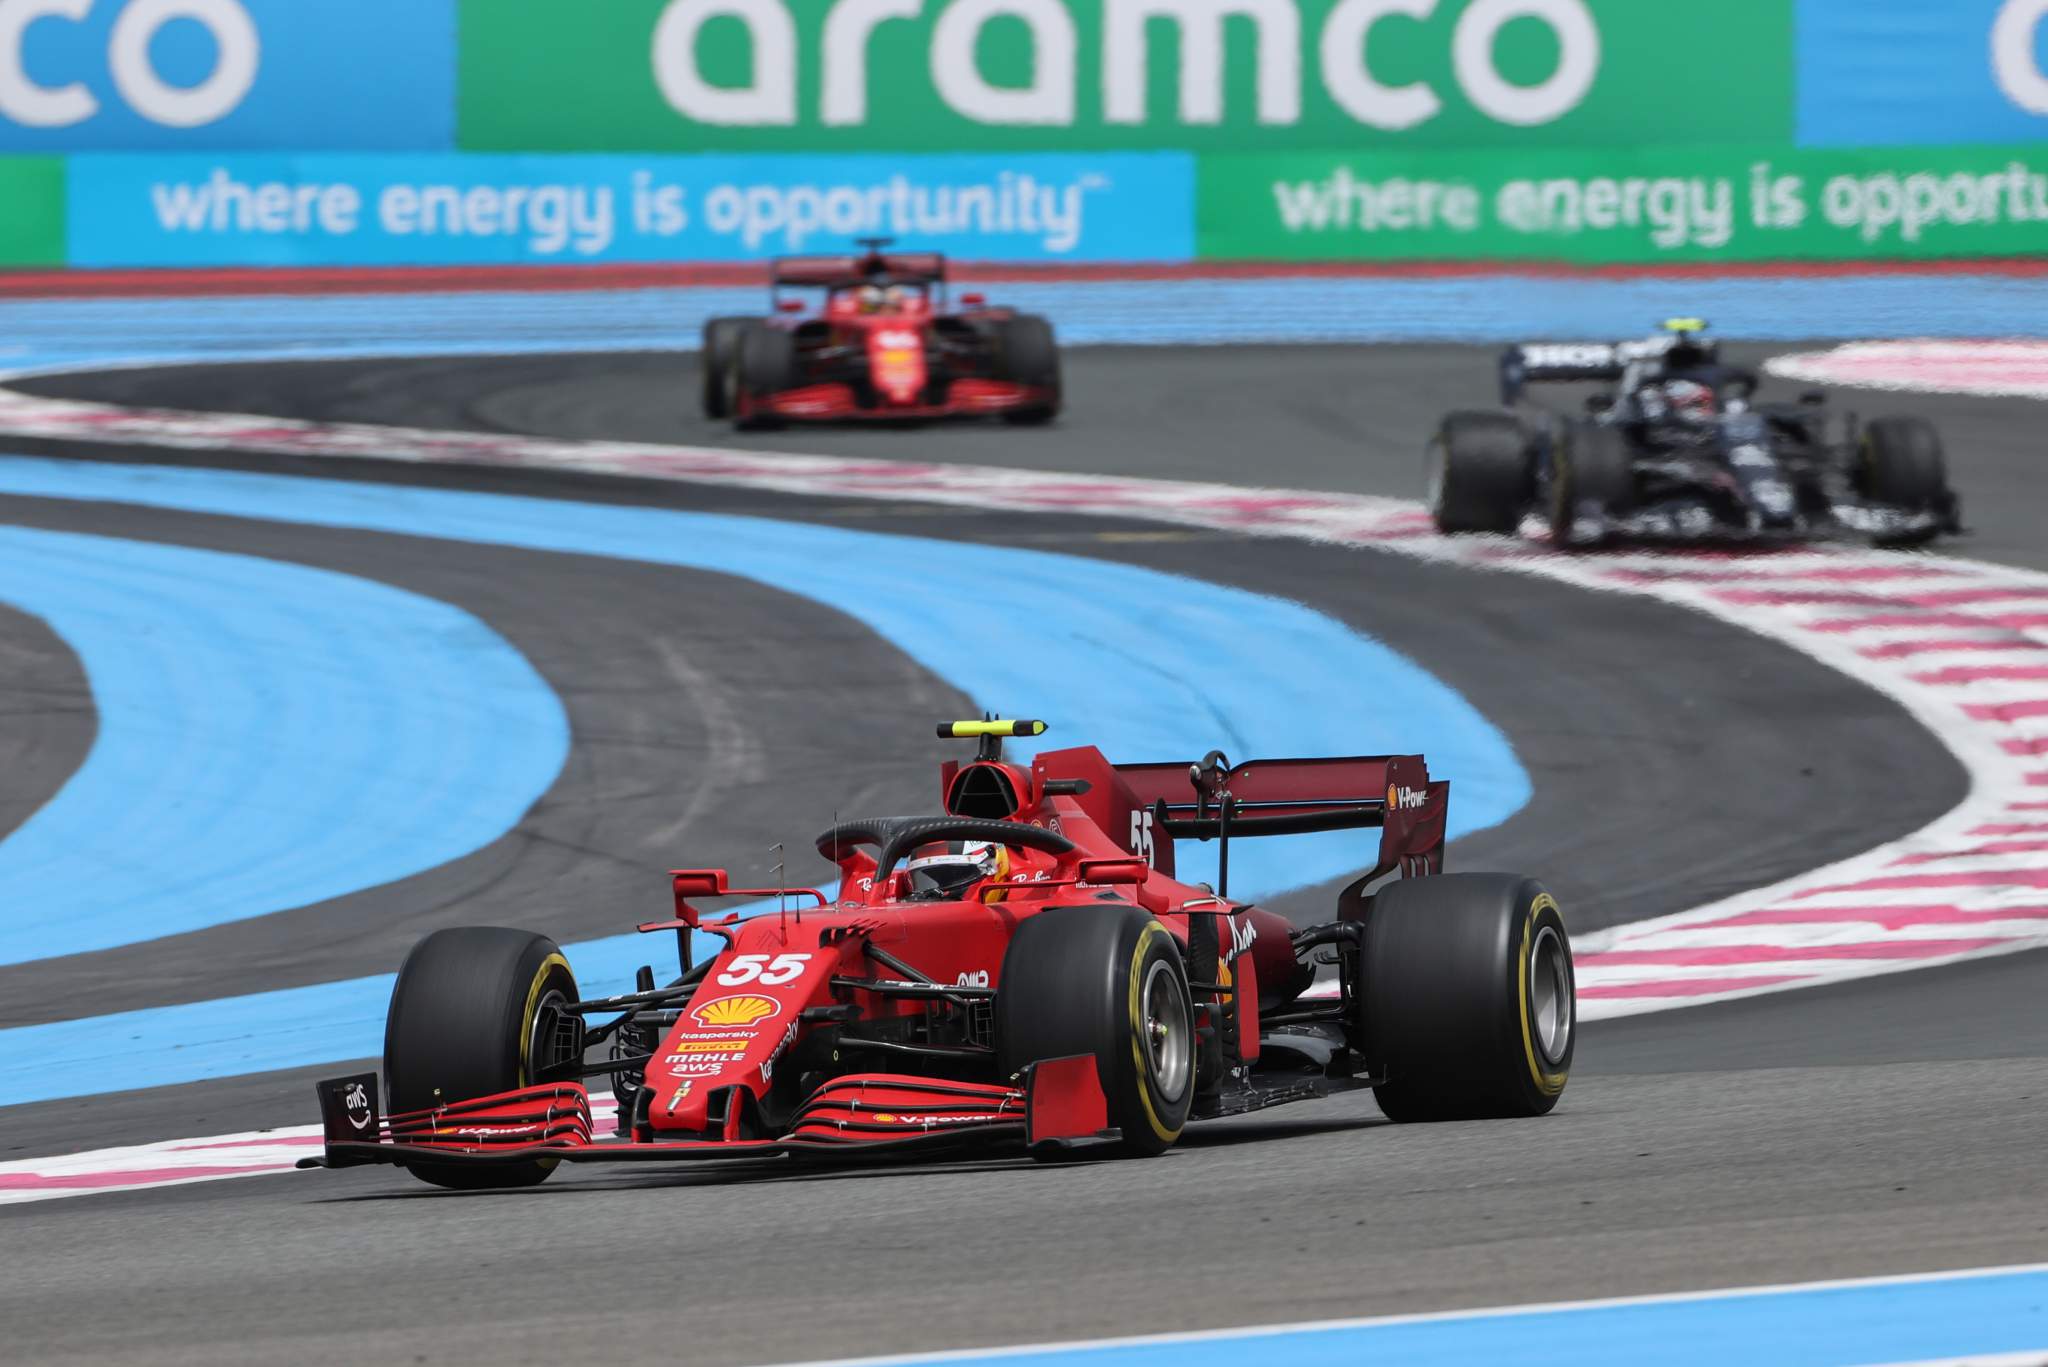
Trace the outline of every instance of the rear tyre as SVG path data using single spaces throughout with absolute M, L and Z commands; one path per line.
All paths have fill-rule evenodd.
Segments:
M 559 1006 L 578 999 L 574 977 L 556 942 L 532 932 L 494 927 L 464 927 L 435 931 L 416 944 L 399 972 L 387 1016 L 384 1070 L 391 1112 L 398 1113 L 495 1094 L 528 1085 L 544 1068 L 571 1060 L 552 1057 Z M 407 1164 L 413 1175 L 437 1186 L 459 1189 L 522 1187 L 543 1182 L 557 1164 L 552 1159 L 514 1164 Z
M 1579 513 L 1590 503 L 1606 516 L 1626 512 L 1634 503 L 1635 488 L 1633 458 L 1625 436 L 1618 428 L 1604 424 L 1576 423 L 1566 428 L 1554 449 L 1548 515 L 1551 541 L 1559 547 L 1569 546 Z
M 1376 1074 L 1387 1079 L 1374 1090 L 1382 1110 L 1395 1121 L 1538 1116 L 1554 1108 L 1568 1080 L 1576 1036 L 1576 1003 L 1570 943 L 1557 903 L 1538 881 L 1515 875 L 1478 873 L 1429 876 L 1396 881 L 1377 893 L 1367 914 L 1361 962 L 1362 1041 Z
M 995 377 L 1052 391 L 1051 401 L 1005 414 L 1004 421 L 1017 425 L 1037 425 L 1051 422 L 1060 411 L 1062 385 L 1059 354 L 1053 328 L 1047 319 L 1033 315 L 1019 315 L 994 324 Z
M 1872 420 L 1865 428 L 1861 452 L 1862 489 L 1870 499 L 1912 512 L 1936 511 L 1949 496 L 1944 450 L 1938 433 L 1930 423 L 1917 417 L 1889 417 Z
M 1477 533 L 1513 534 L 1529 500 L 1531 473 L 1527 439 L 1520 421 L 1508 414 L 1468 412 L 1447 416 L 1428 449 L 1428 503 L 1437 529 L 1444 534 Z
M 1112 1123 L 1120 1129 L 1125 1152 L 1146 1157 L 1162 1153 L 1178 1139 L 1186 1124 L 1196 1089 L 1193 1009 L 1180 947 L 1166 927 L 1139 908 L 1102 906 L 1054 909 L 1022 920 L 1005 955 L 996 1003 L 996 1039 L 1000 1072 L 1006 1077 L 1039 1060 L 1093 1054 Z
M 701 402 L 704 417 L 716 420 L 731 417 L 731 388 L 741 337 L 759 320 L 743 317 L 718 317 L 710 320 L 704 325 L 700 359 L 702 385 Z

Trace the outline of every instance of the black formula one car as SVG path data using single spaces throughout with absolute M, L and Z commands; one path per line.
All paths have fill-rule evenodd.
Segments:
M 1942 442 L 1932 425 L 1917 417 L 1860 418 L 1828 407 L 1825 396 L 1812 391 L 1791 402 L 1758 401 L 1756 374 L 1724 363 L 1700 320 L 1678 318 L 1650 339 L 1614 344 L 1523 345 L 1508 349 L 1501 358 L 1502 411 L 1463 411 L 1446 417 L 1430 447 L 1428 503 L 1442 533 L 1514 533 L 1530 511 L 1544 515 L 1556 545 L 1588 547 L 1616 538 L 1650 540 L 1736 537 L 1865 538 L 1884 546 L 1914 544 L 1961 530 L 1959 501 L 1948 485 Z M 1584 413 L 1562 414 L 1524 401 L 1528 384 L 1565 381 L 1613 384 L 1587 397 Z

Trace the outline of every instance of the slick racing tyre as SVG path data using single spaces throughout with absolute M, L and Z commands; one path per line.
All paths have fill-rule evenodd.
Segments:
M 1507 414 L 1468 412 L 1449 415 L 1428 448 L 1428 504 L 1437 529 L 1444 534 L 1475 533 L 1513 534 L 1530 499 L 1531 471 L 1527 440 L 1520 421 Z
M 711 320 L 704 325 L 700 361 L 702 384 L 702 412 L 707 419 L 724 419 L 731 416 L 731 387 L 735 374 L 740 342 L 746 331 L 759 320 L 743 317 L 719 317 Z
M 1022 384 L 1050 389 L 1054 395 L 1051 402 L 1004 414 L 1005 421 L 1020 425 L 1049 423 L 1059 412 L 1061 383 L 1059 354 L 1052 326 L 1045 318 L 1032 315 L 1020 315 L 997 322 L 994 327 L 995 377 Z
M 1196 1089 L 1194 1015 L 1180 946 L 1165 926 L 1137 907 L 1104 905 L 1050 910 L 1022 920 L 1003 959 L 995 1017 L 999 1069 L 1007 1077 L 1040 1060 L 1092 1054 L 1107 1102 L 1110 1122 L 1120 1130 L 1125 1151 L 1147 1156 L 1165 1152 L 1185 1128 Z
M 795 338 L 788 331 L 763 325 L 757 325 L 745 330 L 739 339 L 736 362 L 738 386 L 757 398 L 768 396 L 794 387 L 797 382 L 797 358 Z M 750 419 L 751 426 L 770 426 L 772 419 Z
M 1395 881 L 1377 893 L 1367 914 L 1361 961 L 1361 1035 L 1375 1074 L 1384 1078 L 1374 1094 L 1390 1120 L 1411 1121 L 1538 1116 L 1554 1108 L 1568 1080 L 1577 1026 L 1572 951 L 1557 903 L 1538 881 L 1515 875 L 1476 873 L 1426 876 Z
M 1579 515 L 1589 503 L 1605 516 L 1626 512 L 1633 505 L 1635 490 L 1633 461 L 1625 434 L 1609 425 L 1576 422 L 1565 429 L 1553 452 L 1548 518 L 1551 540 L 1560 548 L 1569 545 Z
M 1914 513 L 1937 509 L 1949 495 L 1944 449 L 1933 425 L 1917 417 L 1889 417 L 1872 420 L 1865 427 L 1861 453 L 1861 487 L 1867 498 Z
M 560 1005 L 577 1000 L 577 987 L 565 958 L 552 940 L 532 932 L 494 927 L 465 927 L 437 930 L 416 944 L 399 972 L 387 1016 L 384 1068 L 391 1112 L 400 1113 L 507 1091 L 530 1084 L 542 1069 L 576 1060 L 552 1056 L 561 1051 L 554 1025 Z M 556 1165 L 554 1159 L 512 1164 L 407 1164 L 412 1174 L 434 1185 L 458 1189 L 521 1187 L 543 1182 Z

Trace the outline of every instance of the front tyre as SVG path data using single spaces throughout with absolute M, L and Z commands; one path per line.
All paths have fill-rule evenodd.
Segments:
M 1005 955 L 996 1003 L 996 1039 L 1000 1072 L 1007 1077 L 1040 1060 L 1093 1054 L 1112 1124 L 1120 1130 L 1125 1151 L 1143 1157 L 1162 1153 L 1178 1139 L 1187 1122 L 1196 1088 L 1192 1003 L 1180 946 L 1166 927 L 1140 908 L 1102 905 L 1048 910 L 1021 921 Z
M 1576 1036 L 1576 996 L 1570 942 L 1556 900 L 1537 880 L 1515 875 L 1480 873 L 1427 876 L 1396 881 L 1377 893 L 1368 912 L 1361 961 L 1361 1034 L 1375 1073 L 1385 1079 L 1374 1091 L 1383 1111 L 1396 1122 L 1537 1116 L 1553 1110 L 1568 1080 Z
M 399 1113 L 506 1092 L 530 1084 L 547 1068 L 574 1061 L 561 1056 L 560 1007 L 577 999 L 577 987 L 566 960 L 553 940 L 527 931 L 493 927 L 464 927 L 435 931 L 416 944 L 398 974 L 387 1017 L 384 1070 L 391 1112 Z M 557 1164 L 552 1159 L 510 1164 L 406 1164 L 412 1174 L 434 1185 L 458 1189 L 522 1187 L 543 1182 Z
M 700 353 L 701 405 L 705 418 L 716 420 L 730 418 L 732 390 L 741 338 L 758 320 L 746 317 L 719 317 L 709 320 L 704 326 Z
M 796 340 L 790 332 L 776 327 L 757 325 L 745 330 L 740 336 L 736 359 L 737 388 L 757 401 L 797 386 L 799 375 Z M 777 425 L 774 417 L 757 414 L 743 421 L 743 426 L 759 429 Z
M 1872 420 L 1865 428 L 1861 454 L 1861 485 L 1866 495 L 1874 501 L 1910 512 L 1936 511 L 1949 495 L 1945 454 L 1938 432 L 1928 421 L 1915 417 L 1889 417 Z
M 1634 458 L 1625 435 L 1615 426 L 1584 422 L 1567 425 L 1553 452 L 1548 518 L 1551 541 L 1560 548 L 1570 546 L 1580 514 L 1590 508 L 1602 519 L 1627 511 L 1635 502 Z
M 1427 502 L 1435 525 L 1442 534 L 1481 533 L 1512 534 L 1517 530 L 1529 499 L 1532 471 L 1527 438 L 1520 422 L 1510 414 L 1471 412 L 1447 416 L 1427 452 Z
M 1059 354 L 1052 325 L 1043 316 L 1019 315 L 994 323 L 994 370 L 997 378 L 1051 391 L 1050 401 L 1004 414 L 1004 420 L 1015 425 L 1039 425 L 1053 421 L 1061 406 L 1062 383 Z

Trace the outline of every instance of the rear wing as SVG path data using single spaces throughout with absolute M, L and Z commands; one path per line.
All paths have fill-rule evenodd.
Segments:
M 1227 841 L 1232 839 L 1380 827 L 1379 857 L 1367 881 L 1398 869 L 1405 876 L 1441 871 L 1450 783 L 1431 780 L 1420 755 L 1260 760 L 1231 766 L 1218 751 L 1198 763 L 1131 764 L 1114 767 L 1140 808 L 1153 814 L 1153 826 L 1174 838 Z
M 1592 343 L 1527 344 L 1508 348 L 1499 359 L 1502 405 L 1512 407 L 1519 401 L 1526 386 L 1533 383 L 1566 382 L 1615 382 L 1623 379 L 1629 364 L 1662 358 L 1690 331 L 1666 324 L 1673 329 L 1669 334 L 1648 339 L 1610 344 Z
M 782 257 L 771 262 L 771 284 L 775 287 L 837 287 L 859 285 L 879 276 L 904 284 L 943 284 L 947 278 L 946 258 L 940 253 L 916 252 L 865 255 Z
M 1627 360 L 1623 347 L 1604 344 L 1540 344 L 1509 347 L 1499 359 L 1502 405 L 1511 407 L 1519 401 L 1525 387 L 1532 383 L 1584 381 L 1617 381 L 1622 378 Z

